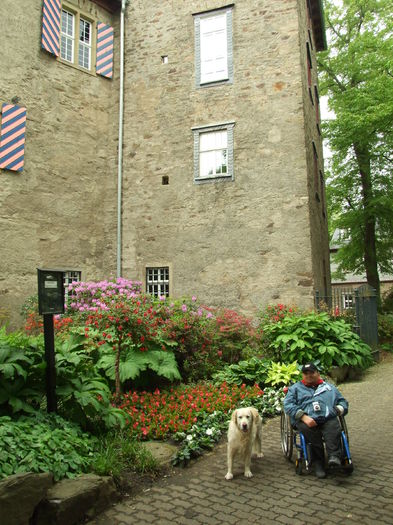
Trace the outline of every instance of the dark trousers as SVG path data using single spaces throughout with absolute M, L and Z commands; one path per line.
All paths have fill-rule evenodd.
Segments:
M 333 455 L 339 457 L 341 456 L 340 445 L 341 433 L 341 429 L 338 418 L 328 420 L 324 423 L 311 428 L 301 421 L 297 422 L 296 427 L 304 435 L 307 442 L 310 443 L 312 450 L 312 456 L 314 460 L 324 462 L 324 458 L 323 439 L 325 443 L 328 456 L 329 457 Z

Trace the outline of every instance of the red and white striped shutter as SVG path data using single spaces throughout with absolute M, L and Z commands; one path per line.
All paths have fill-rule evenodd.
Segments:
M 60 48 L 60 34 L 61 12 L 61 0 L 43 0 L 42 33 L 41 44 L 43 49 L 56 56 L 59 56 Z
M 113 78 L 113 53 L 114 31 L 112 27 L 104 23 L 98 22 L 97 27 L 97 45 L 96 68 L 96 73 L 107 78 Z
M 22 171 L 24 164 L 25 135 L 26 127 L 26 108 L 11 104 L 3 104 L 2 109 L 2 118 L 0 136 L 0 168 L 15 171 Z

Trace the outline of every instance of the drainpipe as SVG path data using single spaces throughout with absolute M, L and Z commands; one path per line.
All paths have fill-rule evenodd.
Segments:
M 118 180 L 117 203 L 117 278 L 121 277 L 122 271 L 122 202 L 122 170 L 123 148 L 123 124 L 124 92 L 124 17 L 126 5 L 129 0 L 121 0 L 120 31 L 120 81 L 119 104 L 119 116 L 118 139 Z

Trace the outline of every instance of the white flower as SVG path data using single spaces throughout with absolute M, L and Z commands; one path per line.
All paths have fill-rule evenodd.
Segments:
M 189 440 L 189 442 L 193 440 L 193 436 L 191 435 L 187 435 L 186 438 L 188 442 Z
M 214 428 L 209 428 L 206 430 L 206 434 L 210 436 L 211 435 L 214 433 Z

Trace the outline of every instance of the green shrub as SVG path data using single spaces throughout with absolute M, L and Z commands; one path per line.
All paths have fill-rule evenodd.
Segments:
M 273 386 L 285 386 L 290 384 L 299 380 L 299 376 L 301 375 L 297 362 L 296 361 L 288 364 L 284 363 L 278 363 L 272 362 L 268 372 L 266 380 L 266 384 Z
M 384 343 L 393 343 L 393 313 L 388 314 L 378 314 L 378 334 L 379 342 L 383 344 Z
M 219 384 L 225 382 L 229 384 L 235 384 L 239 385 L 243 384 L 250 385 L 259 384 L 261 385 L 265 383 L 271 363 L 271 361 L 266 359 L 260 359 L 256 357 L 253 357 L 248 360 L 243 360 L 236 364 L 229 365 L 224 368 L 213 375 L 212 378 L 215 384 Z
M 392 287 L 383 294 L 382 301 L 382 309 L 381 307 L 382 312 L 387 313 L 393 313 L 393 287 Z
M 78 426 L 66 421 L 59 416 L 52 414 L 37 413 L 32 417 L 23 416 L 16 420 L 12 419 L 8 416 L 0 417 L 0 477 L 4 477 L 21 472 L 52 472 L 56 481 L 65 477 L 72 477 L 82 472 L 87 472 L 94 457 L 95 438 L 81 431 Z
M 94 366 L 93 360 L 84 347 L 84 338 L 80 336 L 74 336 L 64 340 L 56 339 L 56 392 L 59 414 L 81 425 L 94 431 L 104 428 L 108 428 L 124 424 L 125 416 L 123 412 L 112 406 L 110 401 L 111 393 L 107 383 Z M 46 367 L 43 337 L 39 336 L 34 337 L 18 332 L 6 334 L 5 329 L 0 329 L 0 415 L 9 415 L 20 412 L 29 413 L 46 406 L 46 394 L 45 371 Z
M 323 368 L 328 370 L 335 365 L 339 366 L 350 365 L 365 368 L 373 363 L 370 347 L 361 340 L 359 336 L 352 331 L 351 326 L 341 319 L 332 320 L 326 312 L 319 313 L 311 312 L 296 316 L 287 316 L 280 321 L 264 325 L 264 335 L 269 342 L 269 355 L 275 361 L 289 363 L 296 361 L 302 363 L 319 360 Z

